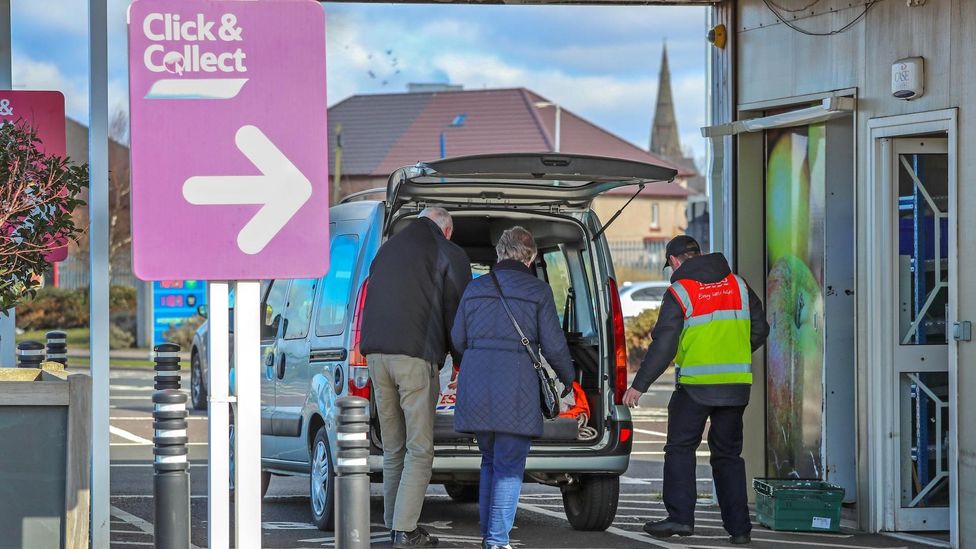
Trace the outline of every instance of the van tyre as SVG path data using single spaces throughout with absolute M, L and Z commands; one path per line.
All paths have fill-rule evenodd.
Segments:
M 204 383 L 202 369 L 199 354 L 194 348 L 191 358 L 191 375 L 190 386 L 191 405 L 194 410 L 207 410 L 207 405 L 208 393 Z
M 619 495 L 619 475 L 581 475 L 578 485 L 563 488 L 562 493 L 565 513 L 569 522 L 574 529 L 584 531 L 603 531 L 611 526 L 616 514 Z
M 453 501 L 461 503 L 471 503 L 479 501 L 480 494 L 479 485 L 475 484 L 445 483 L 444 487 L 447 493 Z
M 327 429 L 323 426 L 317 430 L 311 449 L 310 494 L 310 507 L 314 524 L 322 531 L 334 531 L 334 506 L 336 478 Z

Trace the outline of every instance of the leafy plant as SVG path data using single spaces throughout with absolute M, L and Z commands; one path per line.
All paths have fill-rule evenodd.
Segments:
M 18 326 L 26 330 L 62 330 L 87 326 L 89 320 L 88 291 L 84 289 L 73 290 L 45 287 L 36 290 L 35 295 L 19 304 L 17 308 L 17 316 Z
M 109 345 L 110 349 L 125 349 L 132 348 L 135 343 L 135 337 L 130 332 L 119 326 L 113 323 L 109 328 Z
M 625 338 L 627 342 L 627 350 L 628 366 L 631 371 L 635 371 L 639 368 L 641 361 L 645 356 L 652 340 L 651 333 L 655 326 L 659 316 L 659 309 L 647 309 L 639 314 L 638 316 L 626 319 L 625 324 Z
M 37 330 L 68 329 L 88 326 L 89 321 L 89 288 L 67 289 L 48 287 L 37 288 L 33 296 L 17 304 L 17 316 L 18 326 L 26 330 Z M 113 285 L 110 289 L 109 301 L 113 324 L 118 324 L 128 331 L 134 333 L 135 317 L 137 306 L 137 289 L 126 286 Z
M 171 328 L 164 333 L 165 340 L 180 345 L 181 350 L 187 351 L 191 348 L 194 335 L 197 330 L 205 320 L 202 316 L 195 316 L 185 320 L 181 325 L 172 325 Z
M 35 131 L 21 122 L 0 125 L 0 310 L 7 310 L 26 297 L 34 296 L 38 288 L 38 276 L 47 269 L 46 255 L 69 241 L 76 241 L 83 230 L 75 224 L 71 212 L 84 203 L 79 197 L 88 180 L 87 165 L 72 165 L 67 159 L 44 154 L 37 149 L 41 143 Z

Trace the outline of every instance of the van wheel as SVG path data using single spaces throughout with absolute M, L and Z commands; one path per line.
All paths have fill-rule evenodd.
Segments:
M 479 485 L 475 484 L 445 483 L 444 487 L 447 493 L 453 501 L 464 503 L 478 502 L 480 494 Z
M 612 525 L 617 509 L 619 494 L 619 475 L 582 475 L 578 485 L 564 488 L 562 492 L 565 513 L 572 527 L 577 530 L 586 531 L 603 531 Z
M 334 531 L 335 470 L 331 454 L 327 430 L 324 425 L 317 430 L 311 450 L 312 458 L 310 480 L 310 505 L 314 522 L 319 529 L 325 531 Z

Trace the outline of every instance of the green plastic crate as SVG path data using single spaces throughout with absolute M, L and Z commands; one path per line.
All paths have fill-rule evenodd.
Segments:
M 843 488 L 822 481 L 765 479 L 757 478 L 752 481 L 756 495 L 757 520 L 764 526 L 777 531 L 794 531 L 835 532 L 840 530 L 841 505 L 845 492 Z

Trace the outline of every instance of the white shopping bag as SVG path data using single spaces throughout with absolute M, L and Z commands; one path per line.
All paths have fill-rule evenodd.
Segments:
M 452 357 L 448 356 L 442 369 L 439 376 L 440 388 L 436 408 L 436 413 L 453 415 L 456 401 L 457 377 L 457 373 L 453 365 Z
M 565 386 L 547 361 L 544 356 L 540 354 L 542 365 L 548 372 L 549 376 L 553 379 L 558 394 L 562 394 L 565 389 Z M 576 405 L 574 392 L 570 391 L 565 397 L 561 398 L 559 411 L 560 413 L 565 412 L 574 407 Z

